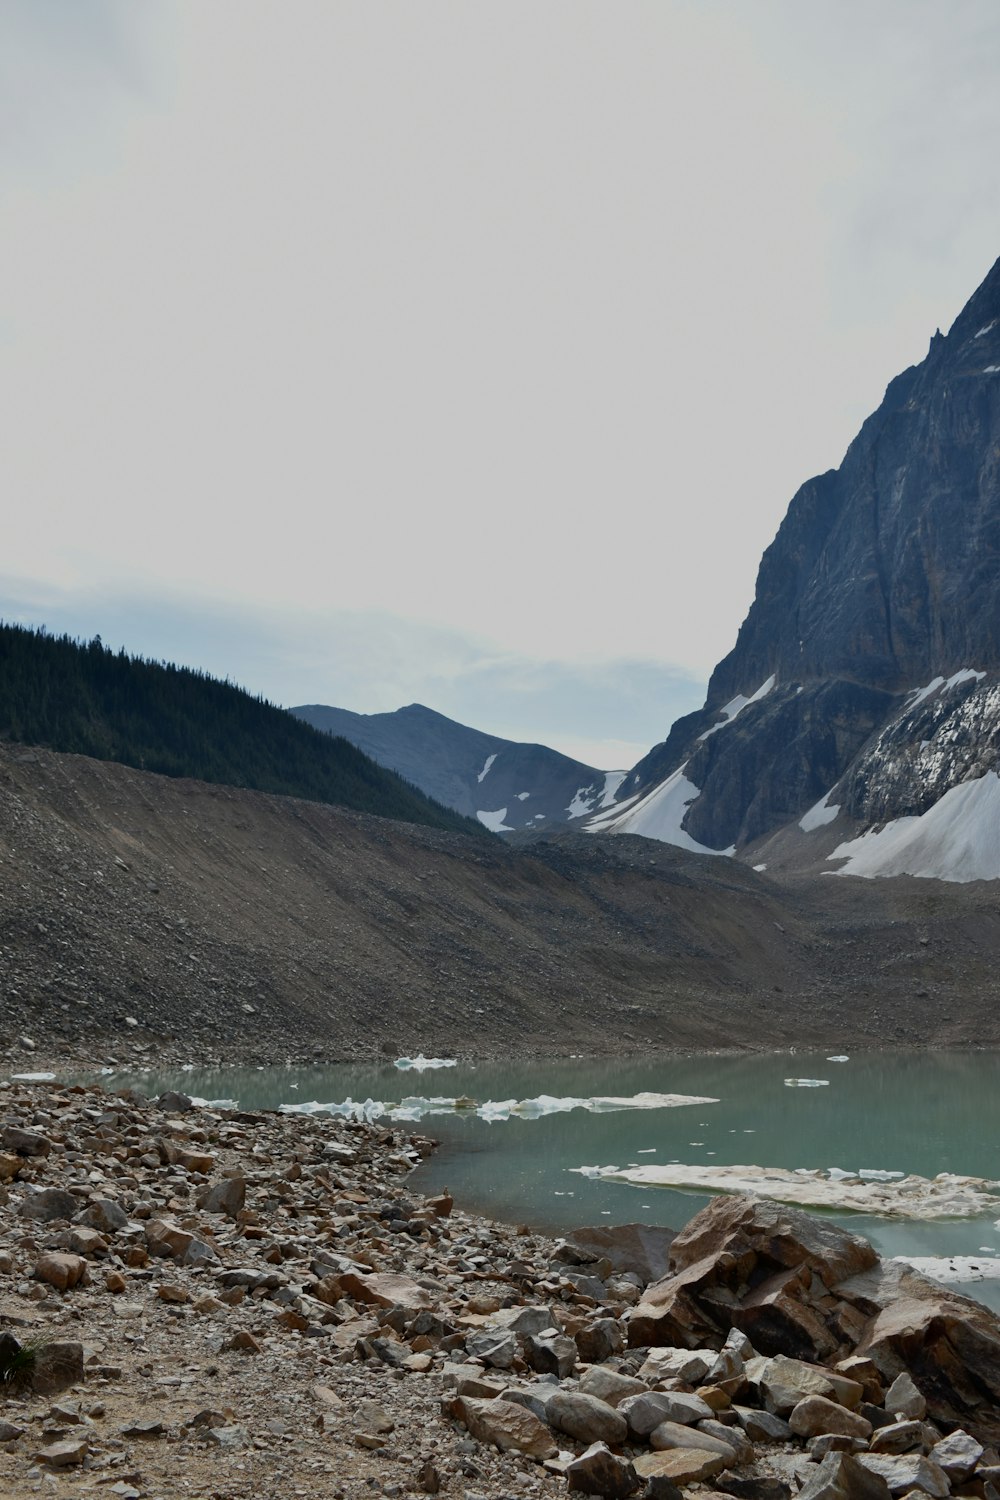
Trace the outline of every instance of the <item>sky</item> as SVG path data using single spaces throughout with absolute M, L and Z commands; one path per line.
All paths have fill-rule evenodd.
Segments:
M 0 476 L 6 521 L 0 564 L 0 616 L 203 668 L 288 706 L 313 702 L 378 713 L 417 701 L 492 733 L 550 744 L 601 768 L 629 766 L 701 702 L 712 666 L 729 650 L 752 599 L 758 560 L 801 482 L 835 465 L 894 374 L 923 357 L 935 328 L 947 329 L 1000 252 L 1000 6 L 984 0 L 420 0 L 0 0 Z

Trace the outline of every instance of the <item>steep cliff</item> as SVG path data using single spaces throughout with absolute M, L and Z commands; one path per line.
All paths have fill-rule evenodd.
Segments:
M 809 481 L 799 490 L 760 565 L 754 601 L 733 649 L 712 673 L 704 709 L 679 721 L 623 782 L 618 809 L 594 825 L 608 831 L 646 832 L 653 798 L 679 772 L 687 785 L 679 826 L 688 839 L 711 850 L 736 850 L 807 814 L 822 798 L 864 826 L 923 813 L 954 786 L 993 770 L 1000 736 L 1000 482 L 1000 260 L 945 335 L 935 334 L 924 362 L 893 379 L 878 410 L 866 421 L 839 468 Z M 833 820 L 816 813 L 813 828 Z

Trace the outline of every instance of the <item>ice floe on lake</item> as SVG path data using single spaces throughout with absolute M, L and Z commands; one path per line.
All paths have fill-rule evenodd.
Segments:
M 403 1071 L 409 1070 L 420 1071 L 452 1067 L 457 1066 L 457 1059 L 427 1058 L 421 1053 L 414 1058 L 402 1057 L 395 1060 L 394 1065 L 396 1069 Z
M 980 1255 L 956 1255 L 941 1257 L 926 1257 L 898 1256 L 892 1258 L 898 1263 L 905 1263 L 928 1278 L 941 1283 L 965 1283 L 1000 1279 L 1000 1258 Z
M 925 1220 L 975 1217 L 995 1211 L 1000 1204 L 1000 1183 L 981 1178 L 942 1173 L 931 1179 L 869 1168 L 850 1174 L 840 1169 L 791 1169 L 754 1166 L 700 1166 L 672 1163 L 620 1168 L 616 1166 L 586 1166 L 569 1169 L 587 1177 L 603 1178 L 645 1188 L 658 1187 L 753 1195 L 807 1208 L 839 1209 L 897 1219 Z
M 631 1096 L 596 1096 L 584 1097 L 540 1095 L 531 1099 L 490 1100 L 480 1103 L 465 1096 L 451 1097 L 409 1097 L 397 1102 L 372 1100 L 354 1101 L 349 1097 L 343 1102 L 322 1103 L 314 1101 L 283 1104 L 279 1107 L 282 1113 L 322 1114 L 370 1121 L 384 1116 L 396 1120 L 417 1121 L 425 1115 L 465 1111 L 489 1122 L 498 1122 L 512 1118 L 531 1119 L 582 1109 L 595 1114 L 633 1109 L 651 1110 L 720 1102 L 715 1098 L 643 1091 Z
M 786 1087 L 820 1087 L 829 1085 L 829 1080 L 804 1078 L 787 1078 L 783 1080 Z

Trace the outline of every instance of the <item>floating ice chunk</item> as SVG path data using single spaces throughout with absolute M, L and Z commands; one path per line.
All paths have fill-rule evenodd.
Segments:
M 826 1058 L 826 1061 L 838 1063 L 845 1063 L 849 1061 L 849 1056 L 845 1055 L 834 1055 Z
M 198 1108 L 215 1109 L 234 1109 L 238 1108 L 239 1100 L 231 1098 L 209 1099 L 198 1097 L 192 1097 L 192 1104 Z
M 428 1058 L 419 1053 L 416 1058 L 403 1057 L 396 1059 L 394 1066 L 400 1071 L 410 1070 L 419 1071 L 457 1066 L 457 1059 L 433 1058 Z
M 497 752 L 487 757 L 483 768 L 477 777 L 477 782 L 482 783 L 485 778 L 488 774 L 497 757 Z
M 799 821 L 798 825 L 801 830 L 808 833 L 828 824 L 835 820 L 839 814 L 841 804 L 829 804 L 828 799 L 831 793 L 827 792 L 824 797 L 805 813 Z
M 345 1101 L 324 1103 L 316 1101 L 300 1102 L 279 1105 L 279 1113 L 308 1115 L 327 1114 L 332 1116 L 370 1122 L 384 1115 L 395 1106 L 369 1098 L 364 1101 L 353 1101 L 349 1096 Z
M 857 1174 L 863 1181 L 882 1182 L 888 1182 L 902 1179 L 905 1174 L 901 1171 L 878 1169 L 859 1169 Z
M 57 1075 L 53 1072 L 46 1072 L 33 1072 L 15 1073 L 10 1075 L 11 1079 L 17 1081 L 32 1081 L 45 1082 L 54 1081 Z
M 943 1173 L 932 1179 L 914 1176 L 890 1180 L 861 1180 L 854 1176 L 840 1177 L 822 1169 L 795 1169 L 754 1166 L 693 1165 L 670 1162 L 627 1168 L 616 1167 L 571 1169 L 592 1177 L 604 1177 L 644 1188 L 657 1187 L 714 1192 L 747 1194 L 810 1208 L 833 1208 L 897 1219 L 928 1220 L 978 1217 L 997 1208 L 1000 1184 L 984 1179 Z
M 921 1257 L 899 1256 L 893 1258 L 895 1262 L 909 1265 L 930 1279 L 942 1283 L 964 1283 L 1000 1279 L 1000 1258 L 984 1256 L 957 1255 L 949 1257 Z
M 846 1171 L 836 1167 L 832 1167 L 828 1169 L 828 1175 L 830 1180 L 835 1182 L 852 1180 L 856 1181 L 860 1180 L 857 1172 Z
M 654 1147 L 652 1148 L 638 1148 L 637 1154 L 648 1154 L 655 1153 L 658 1149 Z
M 829 1080 L 805 1078 L 787 1078 L 783 1080 L 786 1087 L 815 1087 L 828 1086 Z

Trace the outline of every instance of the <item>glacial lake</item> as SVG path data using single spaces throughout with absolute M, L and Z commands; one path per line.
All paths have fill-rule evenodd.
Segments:
M 243 1108 L 303 1107 L 366 1100 L 399 1104 L 403 1099 L 464 1096 L 480 1106 L 514 1100 L 626 1098 L 645 1092 L 713 1097 L 719 1102 L 646 1109 L 532 1109 L 503 1118 L 485 1118 L 470 1108 L 427 1113 L 401 1127 L 437 1138 L 441 1149 L 410 1178 L 414 1191 L 429 1193 L 448 1187 L 462 1208 L 555 1233 L 580 1225 L 640 1221 L 679 1227 L 710 1199 L 708 1193 L 629 1184 L 578 1174 L 577 1167 L 667 1164 L 891 1171 L 930 1177 L 946 1172 L 1000 1180 L 1000 1098 L 996 1086 L 998 1057 L 990 1052 L 856 1054 L 835 1062 L 830 1055 L 799 1053 L 655 1058 L 650 1061 L 585 1059 L 464 1063 L 451 1067 L 401 1070 L 392 1063 L 325 1067 L 119 1072 L 102 1077 L 106 1087 L 133 1084 L 152 1095 L 170 1086 L 207 1100 L 236 1099 Z M 823 1212 L 871 1240 L 883 1255 L 992 1257 L 1000 1255 L 1000 1194 L 988 1212 L 967 1219 L 901 1220 L 840 1210 Z M 1000 1279 L 952 1282 L 954 1287 L 1000 1310 Z M 789 1078 L 815 1082 L 790 1086 Z

